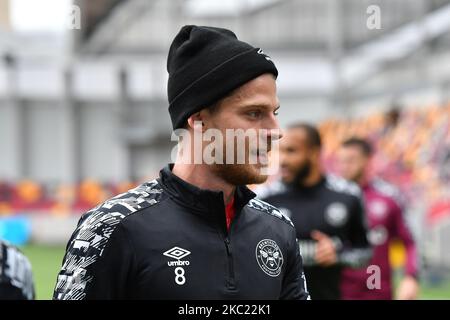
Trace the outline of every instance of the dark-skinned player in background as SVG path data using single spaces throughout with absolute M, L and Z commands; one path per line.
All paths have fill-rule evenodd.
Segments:
M 341 299 L 340 284 L 341 271 L 343 267 L 364 267 L 370 259 L 372 251 L 367 239 L 367 230 L 364 218 L 364 211 L 360 190 L 357 185 L 344 179 L 325 174 L 322 169 L 320 161 L 321 149 L 321 139 L 318 130 L 312 125 L 301 123 L 289 127 L 280 141 L 280 166 L 281 180 L 264 187 L 257 188 L 256 192 L 263 200 L 279 208 L 294 223 L 304 264 L 304 270 L 308 285 L 308 290 L 312 299 Z

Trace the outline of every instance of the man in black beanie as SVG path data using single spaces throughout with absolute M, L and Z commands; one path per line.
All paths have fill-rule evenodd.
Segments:
M 106 201 L 83 215 L 68 244 L 62 268 L 58 277 L 53 299 L 308 299 L 299 249 L 293 224 L 274 207 L 254 198 L 255 194 L 244 185 L 264 182 L 267 177 L 267 155 L 273 141 L 280 138 L 276 116 L 279 105 L 276 93 L 276 79 L 278 72 L 273 62 L 263 51 L 237 39 L 234 33 L 225 29 L 209 27 L 183 26 L 170 47 L 167 65 L 169 75 L 168 88 L 169 110 L 174 130 L 184 138 L 180 142 L 176 161 L 161 170 L 159 178 Z M 211 152 L 213 162 L 204 157 L 211 145 L 211 132 L 215 133 L 214 140 L 225 142 Z M 258 133 L 245 135 L 243 145 L 236 144 L 239 135 L 226 135 L 230 132 Z M 210 137 L 196 144 L 195 135 Z M 245 161 L 239 161 L 239 151 Z

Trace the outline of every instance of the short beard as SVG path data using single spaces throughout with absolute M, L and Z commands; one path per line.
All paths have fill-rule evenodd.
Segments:
M 254 168 L 250 165 L 246 164 L 213 164 L 213 170 L 216 174 L 218 176 L 228 183 L 234 186 L 246 185 L 251 184 L 259 184 L 263 183 L 267 180 L 268 176 L 260 173 L 261 169 Z
M 221 155 L 223 164 L 215 163 L 211 166 L 216 175 L 229 184 L 235 186 L 240 186 L 254 184 L 262 184 L 268 179 L 268 175 L 261 173 L 267 171 L 267 167 L 263 165 L 258 166 L 250 164 L 251 160 L 249 144 L 248 138 L 245 142 L 245 148 L 244 163 L 239 163 L 238 158 L 237 142 L 233 141 L 234 149 L 233 156 L 234 154 L 233 163 L 226 163 L 227 148 L 226 150 L 227 143 L 224 144 L 224 148 Z M 266 152 L 270 152 L 270 144 L 265 148 Z
M 293 181 L 293 184 L 298 185 L 303 185 L 305 180 L 309 177 L 310 174 L 312 169 L 312 165 L 310 160 L 306 160 L 305 164 L 300 168 L 295 177 Z

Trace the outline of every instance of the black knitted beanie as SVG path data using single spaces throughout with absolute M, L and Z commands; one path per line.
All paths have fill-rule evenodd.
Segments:
M 174 129 L 183 127 L 186 121 L 192 114 L 212 105 L 232 91 L 249 81 L 265 73 L 270 73 L 277 77 L 278 73 L 277 69 L 272 61 L 260 48 L 256 48 L 247 43 L 240 41 L 232 31 L 222 28 L 188 25 L 181 28 L 171 44 L 168 56 L 167 69 L 169 74 L 168 89 L 169 111 Z

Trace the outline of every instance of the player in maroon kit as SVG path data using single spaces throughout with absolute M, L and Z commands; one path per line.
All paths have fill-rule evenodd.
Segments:
M 343 143 L 338 153 L 338 171 L 345 178 L 359 184 L 363 192 L 367 218 L 370 230 L 368 238 L 374 247 L 373 257 L 369 265 L 372 269 L 365 268 L 361 269 L 347 269 L 343 271 L 341 281 L 341 299 L 384 299 L 389 300 L 393 298 L 392 287 L 393 282 L 389 260 L 389 244 L 391 240 L 398 239 L 402 241 L 406 250 L 406 264 L 404 272 L 404 276 L 399 285 L 396 297 L 398 299 L 416 299 L 419 288 L 417 278 L 418 271 L 416 247 L 412 236 L 402 215 L 402 207 L 398 198 L 398 192 L 395 187 L 379 179 L 372 177 L 369 173 L 372 146 L 364 139 L 352 138 Z M 379 281 L 370 278 L 379 270 Z

